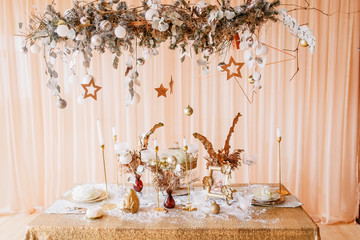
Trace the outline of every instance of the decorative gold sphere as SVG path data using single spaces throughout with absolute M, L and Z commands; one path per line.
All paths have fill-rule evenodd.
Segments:
M 255 81 L 252 75 L 251 74 L 248 78 L 248 80 L 250 84 L 254 84 Z
M 304 47 L 308 47 L 309 46 L 306 40 L 302 39 L 300 41 L 300 46 Z
M 66 108 L 67 104 L 67 102 L 63 99 L 59 98 L 57 102 L 57 104 L 58 108 L 62 109 Z
M 189 104 L 184 110 L 184 114 L 188 116 L 191 116 L 193 114 L 193 110 L 190 106 Z
M 220 207 L 215 201 L 211 204 L 210 208 L 210 212 L 214 214 L 218 214 L 220 211 Z

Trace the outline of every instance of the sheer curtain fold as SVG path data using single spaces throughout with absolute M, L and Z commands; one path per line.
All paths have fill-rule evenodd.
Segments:
M 27 210 L 36 207 L 47 207 L 62 193 L 75 183 L 104 181 L 95 119 L 101 119 L 105 139 L 108 180 L 115 183 L 113 152 L 112 126 L 118 126 L 120 142 L 129 142 L 132 147 L 136 147 L 138 135 L 149 130 L 156 122 L 163 122 L 165 127 L 157 130 L 155 135 L 162 149 L 172 146 L 173 141 L 181 142 L 183 137 L 199 145 L 200 154 L 197 172 L 201 176 L 206 175 L 205 152 L 200 143 L 191 136 L 194 131 L 209 137 L 216 149 L 222 147 L 236 112 L 243 113 L 232 139 L 232 149 L 241 148 L 259 155 L 258 164 L 252 168 L 252 182 L 278 182 L 278 156 L 276 136 L 276 127 L 282 128 L 283 137 L 281 154 L 283 163 L 283 182 L 289 190 L 300 198 L 309 214 L 316 220 L 324 223 L 347 222 L 354 220 L 357 210 L 359 127 L 359 14 L 348 14 L 344 13 L 360 9 L 359 2 L 350 0 L 316 1 L 315 6 L 329 12 L 340 11 L 329 18 L 314 11 L 294 11 L 289 13 L 301 23 L 308 23 L 313 30 L 317 43 L 316 53 L 312 56 L 308 49 L 300 48 L 299 72 L 293 80 L 288 81 L 296 69 L 296 60 L 267 66 L 261 73 L 263 88 L 255 94 L 253 104 L 249 104 L 235 80 L 226 80 L 226 74 L 217 71 L 217 65 L 225 56 L 215 57 L 211 63 L 209 75 L 205 75 L 195 61 L 199 57 L 187 58 L 181 64 L 179 51 L 172 51 L 161 45 L 159 56 L 146 61 L 145 65 L 138 68 L 142 85 L 136 88 L 142 98 L 138 105 L 126 107 L 125 103 L 127 91 L 124 78 L 126 54 L 120 58 L 119 70 L 112 69 L 112 56 L 107 52 L 104 56 L 95 53 L 88 73 L 95 76 L 96 84 L 103 87 L 99 93 L 97 102 L 89 99 L 82 106 L 76 101 L 81 91 L 80 84 L 72 85 L 68 82 L 69 72 L 67 64 L 57 61 L 57 69 L 60 75 L 62 95 L 68 102 L 67 109 L 61 110 L 56 107 L 56 100 L 46 88 L 47 77 L 44 73 L 43 56 L 31 54 L 23 55 L 18 51 L 21 41 L 15 34 L 19 32 L 18 22 L 24 22 L 31 13 L 33 5 L 42 6 L 47 1 L 25 0 L 8 1 L 1 0 L 0 17 L 0 157 L 0 212 Z M 286 31 L 281 23 L 270 23 L 260 33 L 260 41 L 280 49 L 296 49 L 297 40 Z M 174 81 L 173 95 L 168 90 L 166 98 L 158 98 L 154 89 L 162 84 L 168 88 L 172 77 Z M 246 168 L 242 166 L 234 174 L 233 182 L 247 182 Z M 239 82 L 251 97 L 251 86 L 247 84 L 248 69 L 244 66 L 241 70 L 243 77 Z M 267 60 L 271 62 L 289 58 L 280 52 L 270 49 Z M 242 52 L 230 50 L 227 54 L 225 62 L 232 56 L 239 61 L 243 61 Z M 57 0 L 57 7 L 63 11 L 71 6 L 71 0 Z M 190 117 L 183 115 L 183 109 L 189 104 L 194 108 L 194 114 Z M 85 70 L 79 65 L 75 71 L 80 78 L 85 75 Z M 288 0 L 283 2 L 303 5 L 304 1 Z M 138 47 L 138 55 L 141 56 L 142 49 Z M 133 5 L 140 3 L 132 0 Z

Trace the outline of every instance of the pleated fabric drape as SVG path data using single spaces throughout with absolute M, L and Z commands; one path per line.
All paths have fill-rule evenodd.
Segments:
M 74 183 L 103 181 L 102 163 L 97 134 L 96 119 L 100 118 L 104 132 L 108 175 L 110 183 L 115 181 L 111 126 L 117 126 L 119 130 L 119 141 L 128 143 L 136 148 L 138 135 L 148 130 L 157 122 L 163 122 L 165 127 L 157 130 L 155 135 L 162 149 L 172 146 L 173 141 L 181 142 L 183 137 L 199 145 L 200 153 L 197 175 L 202 176 L 206 174 L 204 151 L 200 143 L 191 136 L 194 131 L 209 137 L 216 149 L 222 147 L 233 118 L 238 111 L 242 114 L 231 141 L 232 149 L 243 148 L 247 153 L 258 153 L 258 163 L 251 168 L 252 182 L 266 183 L 278 181 L 278 147 L 276 139 L 276 128 L 280 127 L 282 131 L 281 152 L 283 173 L 281 182 L 305 204 L 304 209 L 316 220 L 324 223 L 347 222 L 354 220 L 357 211 L 359 100 L 359 13 L 347 14 L 360 9 L 359 2 L 354 0 L 309 1 L 316 7 L 328 12 L 337 12 L 329 17 L 314 11 L 294 11 L 290 13 L 301 23 L 308 23 L 313 30 L 317 43 L 316 53 L 312 55 L 306 47 L 299 50 L 299 72 L 291 82 L 290 77 L 296 70 L 296 60 L 266 66 L 262 73 L 263 88 L 255 94 L 253 104 L 249 103 L 234 79 L 226 80 L 226 74 L 217 71 L 217 64 L 225 58 L 217 56 L 212 59 L 209 74 L 205 76 L 196 62 L 198 55 L 181 63 L 179 51 L 170 51 L 165 45 L 160 48 L 159 55 L 147 61 L 144 66 L 138 68 L 142 85 L 136 88 L 142 98 L 138 105 L 126 107 L 125 101 L 127 92 L 124 75 L 126 54 L 120 58 L 120 70 L 112 69 L 112 56 L 108 53 L 101 55 L 95 54 L 88 73 L 95 75 L 95 82 L 102 87 L 97 101 L 89 99 L 82 106 L 76 102 L 81 90 L 80 84 L 71 85 L 68 80 L 70 73 L 68 65 L 58 59 L 57 66 L 61 81 L 62 95 L 68 102 L 67 109 L 61 110 L 56 107 L 56 100 L 46 88 L 45 64 L 41 55 L 28 54 L 24 55 L 18 51 L 22 39 L 14 35 L 19 32 L 18 23 L 26 21 L 34 6 L 43 7 L 51 1 L 21 0 L 8 1 L 1 0 L 0 11 L 0 174 L 0 212 L 8 212 L 48 206 L 63 192 L 71 187 Z M 297 39 L 287 32 L 282 23 L 269 23 L 261 31 L 260 40 L 277 49 L 296 49 Z M 166 97 L 157 98 L 154 88 L 159 87 L 162 82 L 167 87 L 172 77 L 174 81 L 174 92 Z M 233 175 L 233 182 L 247 182 L 247 172 L 242 165 Z M 268 62 L 283 60 L 289 57 L 271 48 L 267 57 Z M 251 88 L 247 83 L 248 70 L 243 66 L 241 83 L 250 96 Z M 243 61 L 242 53 L 231 49 L 226 56 L 226 63 L 231 55 L 238 61 Z M 72 6 L 71 0 L 57 0 L 58 9 L 64 10 Z M 190 117 L 183 115 L 183 109 L 189 104 L 194 108 L 194 114 Z M 85 73 L 79 56 L 77 70 L 78 76 L 83 77 Z M 304 1 L 288 0 L 283 2 L 304 5 Z M 143 51 L 139 47 L 138 56 Z M 140 3 L 133 0 L 133 5 Z

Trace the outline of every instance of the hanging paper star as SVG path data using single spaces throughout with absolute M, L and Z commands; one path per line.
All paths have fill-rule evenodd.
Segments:
M 227 72 L 227 80 L 235 76 L 236 77 L 242 78 L 240 70 L 244 64 L 245 63 L 239 63 L 234 60 L 233 57 L 231 57 L 229 63 L 222 66 L 222 69 Z M 237 66 L 236 71 L 237 72 L 235 72 L 231 70 L 232 66 L 232 65 Z
M 173 86 L 174 82 L 172 76 L 171 77 L 171 81 L 169 83 L 170 90 L 170 94 L 173 94 Z
M 90 82 L 87 84 L 81 84 L 81 85 L 85 91 L 84 98 L 92 97 L 93 99 L 97 100 L 97 93 L 102 87 L 95 85 L 93 77 Z
M 156 90 L 158 94 L 157 97 L 158 97 L 162 96 L 167 97 L 166 94 L 166 93 L 168 89 L 163 86 L 163 84 L 161 84 L 159 88 L 155 88 L 155 90 Z

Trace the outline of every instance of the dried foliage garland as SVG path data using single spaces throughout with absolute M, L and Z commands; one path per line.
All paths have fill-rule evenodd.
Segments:
M 129 89 L 127 104 L 139 102 L 139 95 L 135 92 L 134 85 L 141 85 L 137 79 L 139 75 L 133 65 L 133 61 L 142 65 L 145 59 L 158 54 L 157 48 L 165 41 L 170 41 L 170 50 L 179 48 L 182 53 L 181 60 L 184 60 L 187 48 L 192 48 L 196 54 L 201 53 L 204 59 L 208 60 L 211 55 L 228 47 L 236 34 L 242 31 L 249 31 L 253 33 L 269 20 L 274 22 L 278 20 L 278 13 L 279 0 L 268 2 L 264 0 L 247 1 L 237 6 L 231 6 L 230 0 L 224 0 L 218 1 L 218 5 L 212 5 L 204 1 L 200 1 L 195 5 L 190 4 L 183 0 L 177 0 L 171 4 L 161 4 L 154 0 L 144 0 L 140 6 L 129 7 L 126 2 L 117 0 L 85 1 L 74 1 L 73 8 L 66 10 L 63 14 L 55 9 L 55 1 L 48 5 L 43 13 L 37 12 L 33 14 L 27 27 L 22 35 L 25 40 L 22 47 L 23 52 L 27 52 L 27 46 L 40 52 L 40 40 L 44 47 L 44 57 L 46 64 L 46 73 L 50 78 L 47 85 L 55 96 L 60 97 L 60 88 L 58 80 L 58 74 L 55 68 L 55 60 L 59 55 L 68 62 L 74 75 L 75 57 L 80 54 L 84 55 L 83 66 L 89 69 L 94 50 L 102 54 L 107 50 L 114 54 L 113 68 L 117 68 L 120 56 L 125 52 L 136 55 L 136 45 L 144 48 L 143 57 L 135 59 L 129 58 L 126 64 L 131 81 L 127 81 Z
M 215 152 L 211 143 L 206 137 L 198 133 L 194 133 L 193 136 L 200 141 L 203 145 L 209 156 L 204 157 L 207 161 L 207 167 L 212 166 L 220 166 L 229 165 L 231 168 L 231 170 L 235 170 L 237 167 L 241 165 L 241 152 L 245 151 L 242 149 L 235 149 L 233 153 L 229 154 L 230 144 L 229 146 L 230 139 L 234 130 L 235 125 L 237 124 L 238 120 L 241 115 L 239 112 L 235 117 L 233 121 L 233 123 L 229 131 L 224 147 Z

